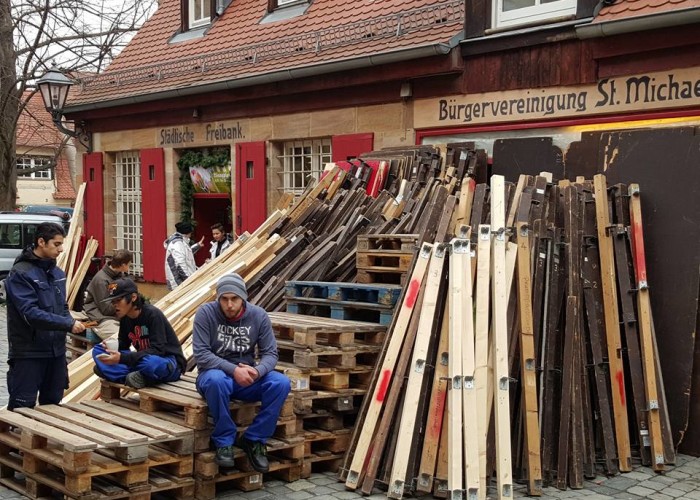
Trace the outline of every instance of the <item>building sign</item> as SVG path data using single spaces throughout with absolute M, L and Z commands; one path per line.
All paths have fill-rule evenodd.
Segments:
M 561 118 L 571 118 L 604 114 L 647 111 L 700 105 L 700 67 L 602 79 L 595 85 L 547 88 L 452 96 L 442 98 L 415 100 L 414 127 L 418 129 L 422 128 L 467 125 Z
M 233 141 L 241 140 L 246 138 L 243 124 L 239 121 L 233 122 L 218 122 L 180 126 L 169 127 L 157 129 L 157 144 L 161 147 L 190 147 L 203 145 L 229 143 Z

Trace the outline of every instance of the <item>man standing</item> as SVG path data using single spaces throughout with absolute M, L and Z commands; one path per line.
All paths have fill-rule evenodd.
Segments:
M 59 403 L 68 384 L 68 376 L 66 354 L 66 332 L 79 333 L 85 330 L 84 325 L 71 317 L 66 301 L 66 274 L 56 266 L 56 259 L 63 250 L 64 230 L 56 223 L 43 223 L 37 226 L 33 246 L 24 250 L 17 259 L 6 280 L 7 302 L 7 324 L 9 347 L 7 383 L 9 395 L 8 410 L 25 407 L 34 408 L 38 397 L 40 405 Z
M 138 389 L 159 383 L 179 380 L 181 373 L 186 370 L 186 363 L 180 343 L 172 327 L 163 313 L 155 307 L 145 303 L 144 297 L 138 291 L 136 284 L 128 278 L 123 278 L 110 285 L 110 293 L 106 300 L 111 302 L 119 322 L 118 350 L 109 349 L 103 344 L 97 344 L 93 349 L 93 358 L 96 364 L 95 373 L 102 378 Z M 129 350 L 132 345 L 136 351 Z
M 197 268 L 194 258 L 194 254 L 202 247 L 204 240 L 204 235 L 198 243 L 190 245 L 190 237 L 193 231 L 193 227 L 191 223 L 187 222 L 178 222 L 175 226 L 177 231 L 164 241 L 164 247 L 166 248 L 165 265 L 165 270 L 167 285 L 169 290 L 173 290 L 193 274 Z
M 115 310 L 110 301 L 105 301 L 109 294 L 109 285 L 121 278 L 128 272 L 129 266 L 133 259 L 131 252 L 125 249 L 118 249 L 113 253 L 111 261 L 102 268 L 91 280 L 86 290 L 86 297 L 84 310 L 89 319 L 99 323 L 93 329 L 102 340 L 106 339 L 118 333 L 119 329 L 119 322 L 115 315 Z
M 223 224 L 217 223 L 211 226 L 213 240 L 211 241 L 210 254 L 210 260 L 213 260 L 223 253 L 233 243 L 234 239 L 232 235 L 225 232 Z
M 238 274 L 232 273 L 221 277 L 217 284 L 216 301 L 203 304 L 196 312 L 193 329 L 193 350 L 199 373 L 196 384 L 198 390 L 206 400 L 214 422 L 212 437 L 216 450 L 216 461 L 221 467 L 230 468 L 235 467 L 232 447 L 236 439 L 237 427 L 231 416 L 228 403 L 233 399 L 262 402 L 260 412 L 237 443 L 246 453 L 253 468 L 259 472 L 267 472 L 269 468 L 265 443 L 274 433 L 281 409 L 291 389 L 289 378 L 273 370 L 278 359 L 277 346 L 270 320 L 265 310 L 246 301 L 248 297 L 245 282 Z M 256 345 L 261 359 L 256 365 L 254 358 Z

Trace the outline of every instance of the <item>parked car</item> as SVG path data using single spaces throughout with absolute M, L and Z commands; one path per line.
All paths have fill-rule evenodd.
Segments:
M 69 217 L 66 213 L 64 216 L 48 213 L 2 212 L 0 212 L 0 300 L 4 300 L 4 279 L 22 250 L 33 243 L 35 231 L 38 225 L 44 222 L 53 222 L 62 225 L 67 233 L 69 226 Z
M 71 207 L 66 207 L 54 205 L 27 205 L 21 208 L 21 212 L 34 213 L 56 213 L 57 215 L 68 214 L 69 218 L 73 216 L 74 209 Z

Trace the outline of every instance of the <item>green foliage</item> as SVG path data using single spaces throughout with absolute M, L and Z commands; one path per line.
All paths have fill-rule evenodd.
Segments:
M 178 162 L 178 166 L 180 177 L 181 211 L 180 220 L 191 223 L 195 226 L 195 221 L 192 220 L 192 209 L 195 189 L 189 174 L 189 169 L 196 166 L 206 168 L 217 167 L 230 164 L 231 158 L 230 149 L 226 147 L 218 147 L 216 148 L 188 149 L 183 151 Z

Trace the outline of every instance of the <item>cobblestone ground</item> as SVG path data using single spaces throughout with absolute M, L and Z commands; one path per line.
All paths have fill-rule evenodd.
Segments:
M 580 498 L 584 500 L 597 500 L 620 499 L 634 500 L 646 498 L 656 500 L 666 500 L 681 499 L 700 500 L 700 459 L 680 455 L 675 467 L 671 467 L 663 474 L 655 474 L 650 468 L 638 467 L 632 472 L 610 478 L 600 477 L 593 481 L 586 481 L 584 490 L 572 490 L 562 491 L 552 488 L 545 488 L 542 499 L 559 499 Z M 379 493 L 366 497 L 345 490 L 344 484 L 337 481 L 335 473 L 315 473 L 308 479 L 287 483 L 274 480 L 266 481 L 262 490 L 245 493 L 233 490 L 227 490 L 221 485 L 217 498 L 229 500 L 270 500 L 274 499 L 295 500 L 315 499 L 320 500 L 347 500 L 363 498 L 370 500 L 386 499 L 385 493 Z M 7 404 L 6 370 L 7 352 L 6 309 L 4 305 L 0 305 L 0 406 Z M 0 500 L 22 498 L 20 494 L 0 486 Z M 526 497 L 524 486 L 516 486 L 514 493 L 515 498 Z

